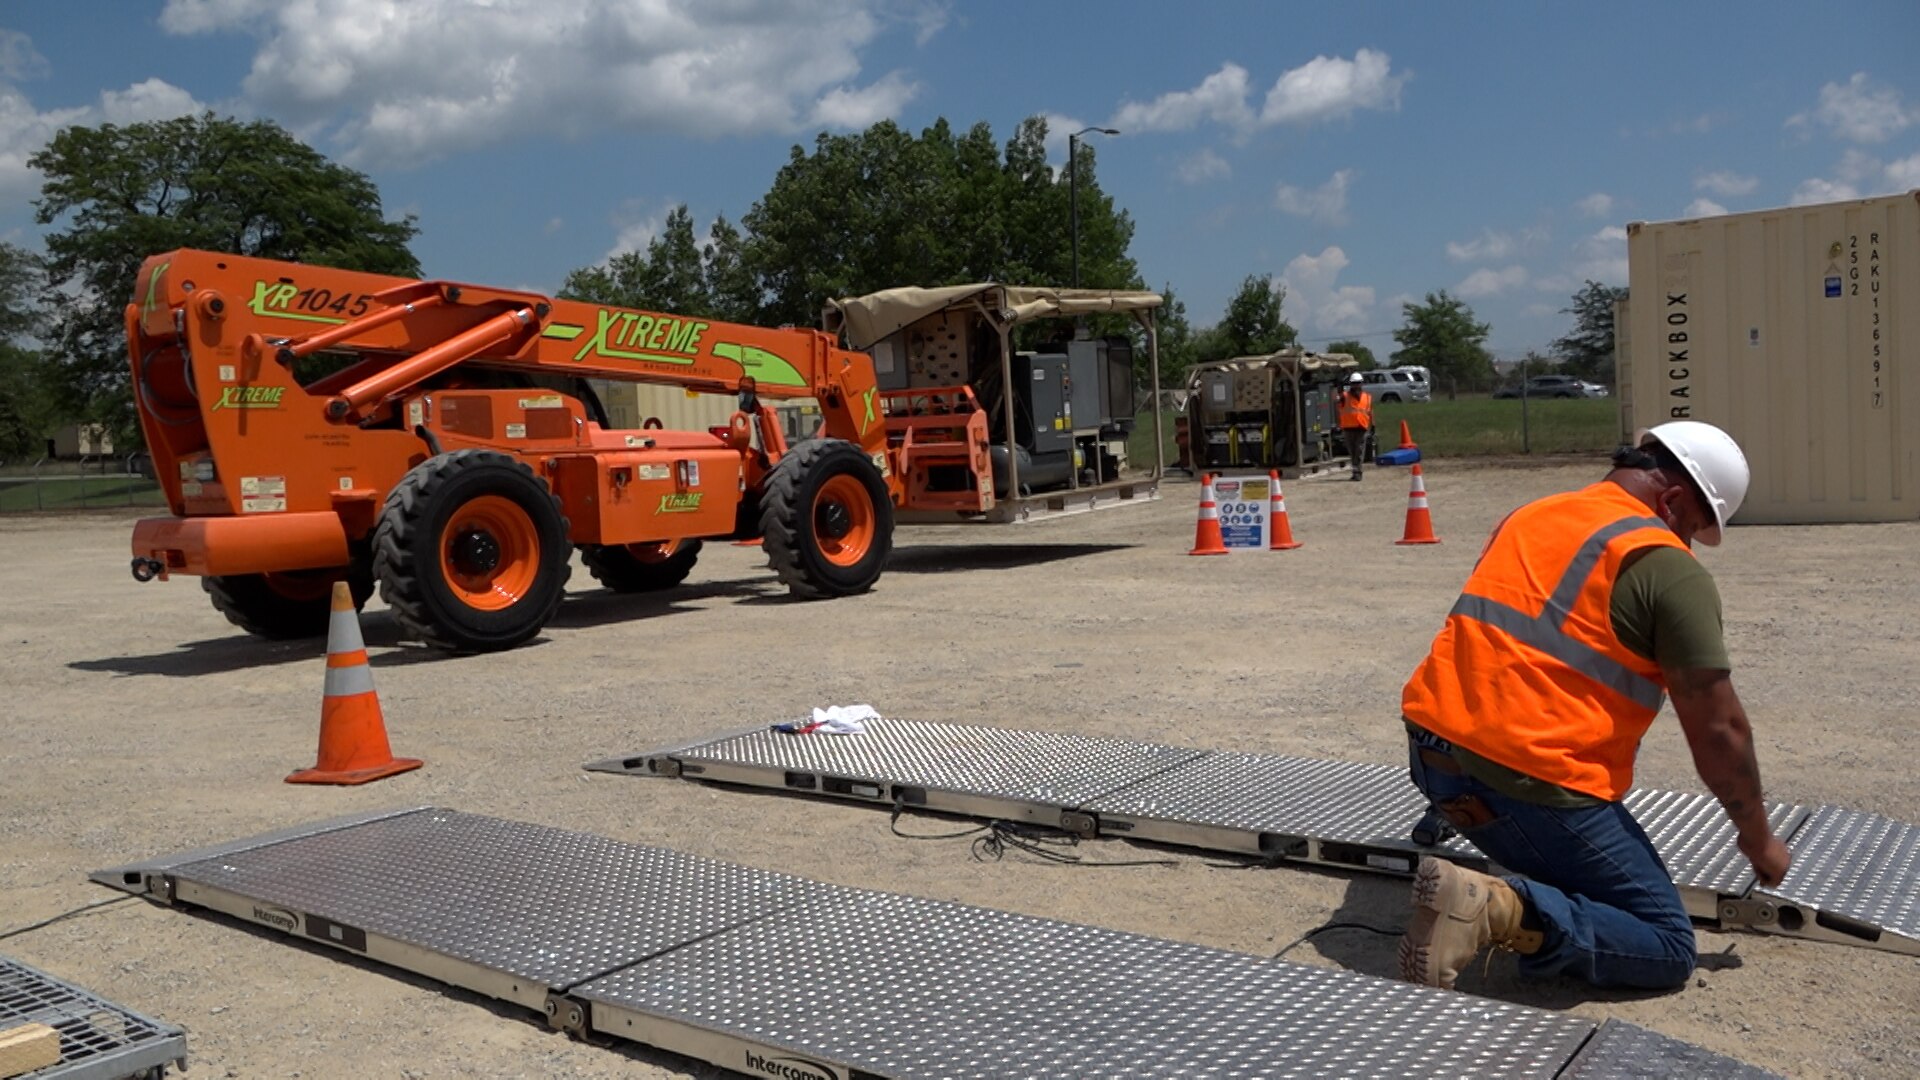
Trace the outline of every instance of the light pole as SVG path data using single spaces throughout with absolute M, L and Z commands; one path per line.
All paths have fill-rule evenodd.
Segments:
M 1081 136 L 1090 133 L 1100 133 L 1108 135 L 1119 135 L 1119 130 L 1100 127 L 1087 127 L 1069 135 L 1069 162 L 1072 286 L 1077 289 L 1080 285 L 1079 274 L 1078 243 L 1079 235 L 1077 207 L 1077 142 Z

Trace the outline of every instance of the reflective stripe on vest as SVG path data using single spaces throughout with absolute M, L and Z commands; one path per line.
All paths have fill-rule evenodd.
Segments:
M 1666 699 L 1662 688 L 1591 646 L 1564 633 L 1563 627 L 1587 581 L 1611 540 L 1635 529 L 1666 526 L 1659 518 L 1639 517 L 1619 520 L 1602 527 L 1583 542 L 1538 616 L 1532 616 L 1490 598 L 1463 593 L 1449 613 L 1485 623 L 1542 652 L 1648 710 L 1657 711 Z

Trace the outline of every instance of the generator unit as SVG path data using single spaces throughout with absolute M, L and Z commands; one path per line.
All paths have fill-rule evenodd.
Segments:
M 1359 365 L 1347 354 L 1317 354 L 1295 349 L 1267 355 L 1198 364 L 1189 371 L 1187 414 L 1191 459 L 1197 469 L 1245 468 L 1274 469 L 1290 476 L 1344 464 L 1344 453 L 1339 443 L 1336 397 L 1339 382 Z
M 1038 351 L 1014 353 L 1012 368 L 1012 439 L 1007 438 L 1007 414 L 995 378 L 985 371 L 976 376 L 975 385 L 990 384 L 994 391 L 982 401 L 988 412 L 996 497 L 1009 496 L 1009 455 L 1017 453 L 1022 496 L 1070 486 L 1092 486 L 1115 479 L 1126 464 L 1126 441 L 1134 426 L 1131 344 L 1124 338 L 1076 339 Z

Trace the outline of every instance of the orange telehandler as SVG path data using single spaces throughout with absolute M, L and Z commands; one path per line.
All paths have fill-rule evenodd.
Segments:
M 182 249 L 147 259 L 124 317 L 139 417 L 173 516 L 139 521 L 132 540 L 135 579 L 198 574 L 216 607 L 245 630 L 276 639 L 324 633 L 332 581 L 345 579 L 363 603 L 376 585 L 405 631 L 437 647 L 469 653 L 509 648 L 535 636 L 559 607 L 576 546 L 594 577 L 617 591 L 647 591 L 679 584 L 708 538 L 762 539 L 774 570 L 795 595 L 823 598 L 863 592 L 877 580 L 890 551 L 895 509 L 915 490 L 891 446 L 871 360 L 818 330 L 756 328 L 549 298 L 528 292 L 367 274 Z M 704 431 L 610 430 L 587 378 L 674 384 L 692 391 L 738 395 L 730 423 Z M 789 447 L 770 399 L 817 399 L 824 436 Z M 922 451 L 915 466 L 989 471 L 984 444 Z

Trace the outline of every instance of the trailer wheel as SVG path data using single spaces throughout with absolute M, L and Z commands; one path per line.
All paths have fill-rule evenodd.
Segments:
M 858 447 L 841 440 L 821 439 L 804 442 L 780 460 L 766 484 L 761 521 L 764 544 L 772 566 L 794 595 L 807 598 L 843 596 L 867 591 L 879 577 L 891 549 L 893 510 L 881 473 Z
M 322 636 L 328 631 L 333 581 L 348 581 L 356 608 L 362 607 L 374 592 L 374 578 L 363 562 L 348 567 L 255 574 L 202 577 L 201 584 L 215 608 L 233 624 L 258 637 L 273 640 L 293 640 Z
M 623 594 L 659 591 L 679 585 L 690 573 L 703 546 L 702 541 L 696 539 L 652 544 L 606 545 L 580 545 L 582 560 L 594 578 L 607 588 Z
M 510 648 L 532 638 L 556 612 L 571 570 L 569 526 L 557 499 L 523 462 L 496 451 L 464 450 L 432 457 L 413 468 L 388 496 L 375 534 L 374 567 L 384 597 L 402 628 L 430 645 L 457 652 L 486 652 Z

